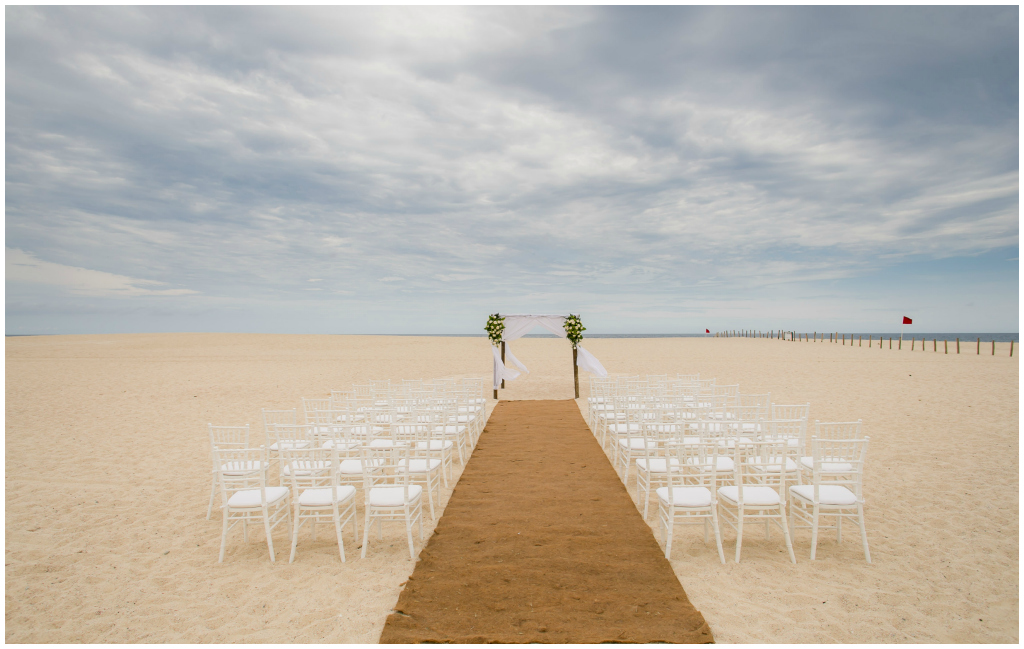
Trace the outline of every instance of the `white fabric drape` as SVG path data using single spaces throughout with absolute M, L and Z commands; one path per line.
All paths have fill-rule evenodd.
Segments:
M 607 371 L 603 367 L 596 357 L 586 350 L 581 345 L 577 345 L 577 366 L 582 370 L 590 372 L 602 378 L 607 377 Z
M 568 338 L 563 326 L 567 316 L 551 315 L 503 315 L 505 327 L 502 338 L 506 343 L 506 360 L 512 363 L 524 373 L 530 373 L 525 365 L 518 360 L 512 352 L 509 342 L 520 338 L 539 325 L 548 331 L 563 338 Z M 507 366 L 502 360 L 498 348 L 492 345 L 494 364 L 493 389 L 498 390 L 502 380 L 511 380 L 519 376 L 520 372 Z M 607 377 L 607 372 L 596 358 L 581 346 L 577 346 L 577 366 L 584 371 L 588 371 L 600 377 Z

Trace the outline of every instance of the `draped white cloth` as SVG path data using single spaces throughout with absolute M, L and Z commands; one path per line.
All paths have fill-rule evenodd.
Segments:
M 563 326 L 567 316 L 551 315 L 503 315 L 505 327 L 502 338 L 506 343 L 506 359 L 525 373 L 530 372 L 514 355 L 508 343 L 522 337 L 538 325 L 563 338 L 568 338 Z M 502 380 L 512 380 L 519 376 L 520 372 L 507 366 L 502 362 L 499 350 L 492 345 L 494 362 L 493 385 L 495 390 L 499 388 Z M 596 357 L 578 345 L 577 364 L 579 368 L 593 373 L 601 377 L 606 377 L 607 373 Z

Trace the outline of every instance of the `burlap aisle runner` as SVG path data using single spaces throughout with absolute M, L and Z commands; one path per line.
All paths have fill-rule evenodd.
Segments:
M 701 614 L 691 605 L 663 553 L 586 424 L 573 400 L 561 401 L 505 401 L 498 403 L 435 531 L 386 624 L 381 643 L 449 642 L 547 642 L 570 643 L 622 642 L 713 642 L 712 635 Z

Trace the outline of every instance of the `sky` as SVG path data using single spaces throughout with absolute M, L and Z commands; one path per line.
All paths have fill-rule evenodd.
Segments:
M 368 334 L 482 334 L 488 313 L 579 313 L 590 333 L 688 333 L 729 329 L 890 332 L 908 315 L 920 332 L 1017 332 L 1019 312 L 1019 24 L 1017 7 L 406 7 L 6 7 L 6 334 L 165 332 L 176 331 Z

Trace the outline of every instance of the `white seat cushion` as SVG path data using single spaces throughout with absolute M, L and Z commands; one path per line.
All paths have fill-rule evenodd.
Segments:
M 824 505 L 839 506 L 851 506 L 856 504 L 856 497 L 854 493 L 845 487 L 837 485 L 819 485 L 819 503 Z M 813 502 L 813 493 L 814 489 L 813 485 L 795 485 L 790 488 L 790 493 L 809 502 Z
M 640 428 L 638 424 L 632 424 L 620 423 L 618 424 L 612 424 L 608 426 L 608 430 L 616 433 L 639 432 Z
M 434 428 L 433 432 L 436 433 L 448 435 L 461 434 L 466 430 L 466 427 L 462 425 L 450 425 L 438 426 Z
M 654 473 L 667 473 L 668 460 L 664 458 L 640 458 L 635 461 L 639 470 Z M 671 465 L 674 469 L 679 467 L 679 461 L 675 458 L 670 458 Z
M 299 497 L 298 502 L 300 506 L 313 507 L 331 506 L 335 502 L 343 502 L 353 497 L 356 492 L 355 488 L 349 485 L 340 486 L 335 489 L 329 488 L 320 488 L 304 490 Z
M 716 459 L 717 472 L 734 472 L 735 464 L 732 458 L 722 456 L 718 456 Z M 688 458 L 687 463 L 693 465 L 699 464 L 701 471 L 707 470 L 705 464 L 700 464 L 697 458 Z
M 761 486 L 745 485 L 743 489 L 744 505 L 755 506 L 777 506 L 780 502 L 779 494 L 773 488 Z M 718 489 L 719 496 L 724 499 L 732 503 L 738 503 L 738 486 L 726 486 Z
M 712 499 L 710 490 L 705 487 L 674 487 L 672 495 L 674 505 L 684 507 L 710 507 Z M 669 491 L 667 487 L 661 487 L 656 490 L 657 496 L 662 503 L 669 504 Z
M 445 440 L 430 440 L 429 442 L 425 441 L 416 442 L 415 448 L 418 450 L 430 450 L 434 451 L 451 449 L 454 445 L 453 441 Z
M 619 447 L 626 448 L 633 450 L 643 450 L 644 448 L 653 449 L 657 448 L 657 443 L 653 440 L 646 440 L 643 438 L 625 438 L 618 441 Z
M 851 473 L 855 470 L 851 463 L 843 462 L 822 462 L 820 471 L 830 473 Z M 800 457 L 800 464 L 809 470 L 813 470 L 813 457 Z
M 363 462 L 359 459 L 345 459 L 340 461 L 339 466 L 339 473 L 346 475 L 361 475 L 363 472 Z
M 678 424 L 656 424 L 652 426 L 651 425 L 651 429 L 659 433 L 670 434 L 674 434 L 679 432 L 681 428 Z
M 763 460 L 759 457 L 746 460 L 750 463 L 756 464 L 759 466 L 753 466 L 754 470 L 761 471 L 766 471 L 770 473 L 778 473 L 780 470 L 780 465 L 779 458 L 775 457 L 770 457 L 762 464 Z M 791 459 L 787 457 L 785 460 L 785 468 L 786 472 L 793 472 L 797 470 L 797 464 Z
M 322 448 L 327 449 L 337 448 L 341 450 L 349 450 L 359 446 L 358 442 L 331 439 L 323 443 Z
M 404 471 L 407 463 L 411 473 L 425 473 L 437 469 L 441 464 L 441 460 L 437 459 L 412 459 L 408 460 L 399 460 L 398 465 L 399 471 Z
M 294 449 L 300 449 L 310 447 L 310 442 L 303 440 L 281 440 L 276 442 L 268 448 L 272 451 L 277 451 L 281 448 Z
M 370 489 L 368 496 L 368 502 L 370 506 L 389 507 L 403 506 L 404 489 L 408 488 L 408 502 L 411 503 L 419 498 L 422 491 L 422 487 L 418 485 L 410 485 L 407 487 L 398 486 L 382 487 L 374 487 Z
M 719 446 L 724 447 L 733 448 L 735 447 L 737 438 L 735 437 L 729 437 L 718 440 Z M 740 444 L 748 444 L 752 443 L 752 439 L 745 437 L 738 437 Z
M 239 491 L 233 494 L 228 501 L 228 507 L 235 508 L 261 507 L 261 493 L 260 489 L 249 489 Z M 266 497 L 268 505 L 274 503 L 287 496 L 289 492 L 288 487 L 266 487 Z

